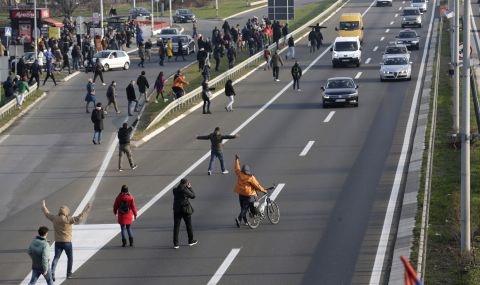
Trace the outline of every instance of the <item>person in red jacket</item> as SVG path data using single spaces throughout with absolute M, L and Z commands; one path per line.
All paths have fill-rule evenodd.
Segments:
M 125 230 L 128 232 L 130 246 L 133 246 L 133 237 L 131 229 L 131 225 L 133 221 L 133 219 L 137 220 L 137 211 L 133 196 L 130 194 L 127 186 L 123 185 L 120 193 L 116 198 L 113 206 L 113 210 L 114 214 L 118 217 L 118 222 L 121 228 L 122 243 L 122 247 L 126 247 L 126 241 Z

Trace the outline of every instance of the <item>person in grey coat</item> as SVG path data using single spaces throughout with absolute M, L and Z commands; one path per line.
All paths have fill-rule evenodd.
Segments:
M 279 75 L 279 68 L 281 63 L 282 67 L 284 65 L 283 61 L 281 57 L 276 50 L 274 54 L 272 57 L 271 62 L 273 73 L 274 82 L 275 81 L 281 81 L 278 79 Z
M 50 247 L 49 243 L 46 238 L 48 234 L 49 229 L 45 226 L 41 226 L 38 230 L 38 236 L 32 240 L 27 252 L 30 257 L 32 261 L 32 272 L 31 279 L 29 285 L 35 285 L 40 275 L 43 275 L 48 285 L 53 285 L 53 281 L 49 264 L 50 256 Z
M 224 161 L 223 156 L 223 140 L 228 139 L 234 139 L 239 137 L 239 134 L 234 135 L 222 135 L 220 132 L 220 128 L 216 127 L 213 133 L 203 136 L 197 136 L 197 140 L 210 140 L 211 144 L 211 156 L 208 169 L 208 175 L 212 175 L 213 163 L 216 156 L 219 160 L 221 165 L 221 169 L 223 174 L 227 174 L 230 172 L 225 169 Z
M 101 144 L 101 133 L 104 128 L 104 126 L 103 121 L 105 117 L 105 113 L 100 102 L 96 103 L 96 107 L 92 112 L 91 116 L 91 120 L 94 125 L 94 133 L 93 138 L 92 140 L 93 144 Z

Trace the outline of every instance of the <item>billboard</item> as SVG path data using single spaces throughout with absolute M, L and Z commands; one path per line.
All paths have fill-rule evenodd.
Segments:
M 268 0 L 268 18 L 271 20 L 289 20 L 294 19 L 294 0 Z

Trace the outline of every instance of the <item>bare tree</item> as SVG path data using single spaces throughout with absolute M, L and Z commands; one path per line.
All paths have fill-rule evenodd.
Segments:
M 54 11 L 58 11 L 59 12 L 65 17 L 71 19 L 76 9 L 82 6 L 88 6 L 91 4 L 92 0 L 56 0 L 51 2 L 50 6 Z

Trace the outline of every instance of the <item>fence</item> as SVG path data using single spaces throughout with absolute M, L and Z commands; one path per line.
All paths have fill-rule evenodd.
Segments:
M 17 108 L 16 104 L 16 100 L 10 100 L 10 101 L 0 108 L 0 120 L 2 120 L 7 116 L 14 112 Z M 31 90 L 24 96 L 24 100 L 25 100 L 31 96 L 37 90 L 33 88 L 36 85 L 33 85 Z
M 214 87 L 218 90 L 222 90 L 225 84 L 228 79 L 234 78 L 240 74 L 243 74 L 246 70 L 256 66 L 263 61 L 263 51 L 261 51 L 231 69 L 209 81 L 209 86 Z M 170 114 L 188 107 L 191 104 L 201 99 L 202 86 L 200 86 L 182 97 L 174 101 L 166 106 L 152 121 L 146 128 L 147 130 L 159 122 L 165 117 Z M 339 7 L 345 2 L 342 0 L 338 0 L 319 15 L 306 23 L 288 35 L 295 36 L 303 31 Z M 276 49 L 276 45 L 274 44 L 268 48 L 272 51 Z M 284 42 L 283 36 L 279 42 L 279 44 Z

